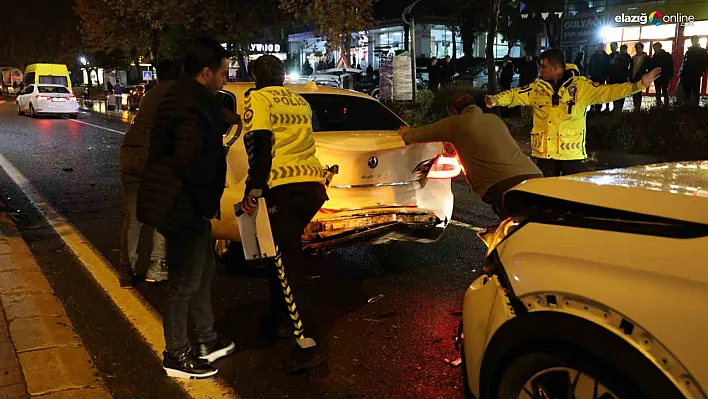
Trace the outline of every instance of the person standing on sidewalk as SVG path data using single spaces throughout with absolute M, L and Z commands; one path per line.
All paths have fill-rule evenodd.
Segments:
M 158 110 L 151 136 L 149 155 L 138 198 L 138 217 L 141 222 L 156 227 L 166 238 L 169 275 L 165 290 L 166 304 L 163 314 L 163 324 L 166 347 L 164 354 L 163 367 L 169 376 L 185 378 L 209 378 L 219 371 L 210 363 L 233 352 L 236 347 L 233 342 L 219 338 L 215 331 L 211 299 L 211 286 L 215 271 L 215 260 L 211 234 L 211 219 L 220 217 L 220 200 L 224 189 L 226 173 L 226 156 L 221 135 L 225 127 L 217 94 L 225 83 L 231 55 L 214 39 L 202 38 L 190 43 L 184 62 L 184 75 L 168 89 Z M 193 317 L 198 348 L 196 352 L 190 347 L 187 330 L 190 311 Z
M 120 269 L 120 286 L 126 288 L 133 286 L 133 278 L 138 257 L 137 250 L 143 224 L 137 220 L 137 210 L 138 192 L 149 153 L 150 135 L 156 116 L 158 107 L 166 92 L 178 77 L 181 69 L 180 65 L 170 60 L 163 60 L 157 67 L 158 72 L 162 78 L 159 87 L 145 95 L 141 102 L 139 111 L 123 139 L 119 154 L 119 173 L 123 196 L 123 218 L 121 236 Z M 165 264 L 165 239 L 158 231 L 153 231 L 152 242 L 151 262 L 146 274 L 146 280 L 152 282 L 159 282 L 167 279 L 167 268 Z
M 433 142 L 448 142 L 453 144 L 467 173 L 467 181 L 472 190 L 482 198 L 484 202 L 492 205 L 494 212 L 502 219 L 508 216 L 502 201 L 503 194 L 512 187 L 528 179 L 543 177 L 542 173 L 530 158 L 521 152 L 518 144 L 511 135 L 506 125 L 496 114 L 485 113 L 476 105 L 473 97 L 466 93 L 459 93 L 452 96 L 447 106 L 449 116 L 431 125 L 418 128 L 403 127 L 399 132 L 407 144 Z
M 625 83 L 629 81 L 629 70 L 631 62 L 631 57 L 627 52 L 628 48 L 627 45 L 622 45 L 619 52 L 613 52 L 609 77 L 609 83 L 614 84 Z M 614 101 L 614 112 L 622 112 L 624 107 L 625 99 L 624 97 Z M 616 43 L 612 43 L 614 44 L 616 50 Z
M 583 172 L 588 170 L 584 162 L 587 157 L 585 146 L 586 134 L 586 109 L 589 105 L 606 103 L 643 90 L 659 76 L 661 70 L 657 68 L 646 74 L 638 82 L 603 85 L 578 75 L 576 67 L 571 64 L 565 64 L 563 51 L 554 48 L 541 54 L 540 79 L 525 87 L 517 88 L 492 96 L 485 96 L 487 107 L 501 106 L 510 107 L 522 105 L 534 105 L 534 119 L 531 137 L 532 157 L 545 177 L 565 175 Z
M 509 90 L 511 87 L 513 81 L 514 71 L 514 66 L 508 54 L 504 58 L 503 64 L 500 66 L 498 74 L 501 88 L 502 91 Z
M 121 111 L 122 107 L 122 96 L 124 89 L 124 87 L 120 81 L 121 80 L 117 80 L 115 85 L 114 88 L 114 96 L 116 103 L 116 111 Z
M 243 125 L 245 134 L 244 141 L 248 155 L 249 169 L 244 196 L 240 207 L 249 215 L 257 211 L 257 198 L 265 198 L 277 254 L 270 266 L 270 322 L 264 323 L 268 334 L 276 334 L 280 319 L 289 317 L 292 322 L 295 341 L 289 358 L 284 365 L 285 371 L 293 373 L 319 366 L 325 362 L 320 353 L 320 347 L 315 338 L 317 332 L 312 322 L 311 305 L 307 293 L 303 254 L 302 237 L 304 230 L 327 199 L 324 170 L 317 157 L 312 126 L 312 110 L 304 98 L 284 86 L 285 67 L 279 59 L 271 55 L 265 55 L 253 62 L 251 71 L 256 82 L 256 88 L 247 94 L 244 103 Z
M 635 51 L 636 53 L 632 58 L 630 74 L 630 82 L 635 83 L 640 81 L 648 69 L 649 63 L 649 58 L 646 52 L 643 51 L 644 47 L 642 43 L 637 43 L 635 46 Z M 633 94 L 634 111 L 636 112 L 640 111 L 643 97 L 643 90 Z
M 608 54 L 606 54 L 604 44 L 601 43 L 597 45 L 596 49 L 590 58 L 588 65 L 588 76 L 591 81 L 601 85 L 606 83 L 607 77 L 609 70 L 610 62 Z M 600 112 L 602 108 L 602 103 L 598 104 L 594 104 L 591 108 L 593 112 Z
M 683 83 L 684 97 L 691 103 L 696 104 L 700 104 L 701 77 L 704 75 L 705 71 L 708 67 L 708 55 L 705 49 L 700 46 L 699 40 L 699 36 L 692 36 L 691 39 L 692 46 L 686 51 L 680 72 L 681 80 Z
M 650 62 L 652 68 L 656 67 L 661 68 L 662 72 L 661 76 L 654 82 L 657 106 L 662 107 L 662 96 L 666 105 L 670 105 L 669 99 L 668 86 L 669 82 L 673 76 L 674 71 L 673 68 L 673 59 L 671 54 L 662 49 L 662 44 L 656 41 L 653 45 L 654 52 Z

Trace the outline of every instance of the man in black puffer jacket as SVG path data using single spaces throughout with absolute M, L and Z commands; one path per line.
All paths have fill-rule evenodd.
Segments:
M 211 39 L 199 39 L 191 44 L 184 61 L 185 75 L 171 86 L 160 105 L 151 135 L 149 155 L 138 199 L 138 217 L 141 222 L 156 227 L 166 240 L 169 274 L 166 290 L 166 307 L 163 313 L 163 323 L 166 346 L 163 367 L 169 376 L 188 378 L 209 378 L 217 373 L 211 362 L 232 352 L 235 347 L 233 342 L 220 339 L 214 330 L 214 319 L 211 306 L 211 283 L 216 268 L 211 238 L 211 219 L 219 217 L 220 201 L 224 188 L 226 172 L 226 158 L 222 140 L 222 133 L 225 126 L 216 95 L 226 81 L 230 54 L 217 42 Z M 188 341 L 187 329 L 190 307 L 193 314 L 198 346 L 196 351 L 192 350 Z

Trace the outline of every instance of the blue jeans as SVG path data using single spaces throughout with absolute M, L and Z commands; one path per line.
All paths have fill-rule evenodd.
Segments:
M 212 309 L 211 286 L 215 271 L 214 249 L 211 238 L 211 222 L 203 219 L 198 231 L 163 231 L 167 244 L 167 262 L 169 273 L 169 278 L 165 289 L 167 303 L 163 315 L 163 326 L 167 352 L 172 355 L 179 355 L 189 348 L 187 329 L 189 312 L 192 311 L 197 339 L 200 344 L 210 342 L 218 337 L 214 329 L 214 318 Z

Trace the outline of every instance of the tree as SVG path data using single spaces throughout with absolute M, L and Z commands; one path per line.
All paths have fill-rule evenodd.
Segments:
M 119 50 L 129 53 L 139 74 L 140 56 L 151 52 L 156 60 L 159 56 L 159 46 L 161 37 L 169 26 L 175 24 L 184 17 L 182 10 L 186 9 L 186 0 L 165 0 L 155 1 L 133 0 L 75 0 L 74 9 L 81 19 L 80 30 L 83 42 L 90 51 L 101 51 L 108 52 Z
M 75 58 L 79 50 L 78 33 L 75 28 L 77 21 L 75 15 L 66 9 L 65 5 L 60 2 L 52 2 L 48 4 L 34 0 L 28 0 L 13 5 L 12 18 L 5 18 L 0 25 L 0 35 L 3 39 L 0 48 L 0 59 L 23 70 L 30 64 L 37 63 L 54 63 L 67 64 L 70 68 L 75 62 Z M 33 22 L 31 31 L 27 31 L 26 23 L 31 20 Z
M 375 0 L 280 0 L 280 8 L 288 15 L 292 16 L 295 20 L 302 21 L 306 24 L 314 26 L 319 35 L 326 37 L 330 49 L 340 49 L 345 54 L 349 54 L 352 42 L 352 35 L 358 32 L 367 30 L 373 24 L 373 7 Z

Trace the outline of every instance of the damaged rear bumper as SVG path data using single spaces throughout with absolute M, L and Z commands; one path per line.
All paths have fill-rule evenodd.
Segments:
M 427 243 L 434 242 L 440 238 L 446 227 L 448 221 L 441 221 L 433 211 L 419 209 L 399 208 L 376 209 L 339 212 L 331 215 L 322 215 L 309 224 L 303 237 L 305 248 L 314 249 L 346 246 L 387 244 L 392 241 L 401 241 Z

